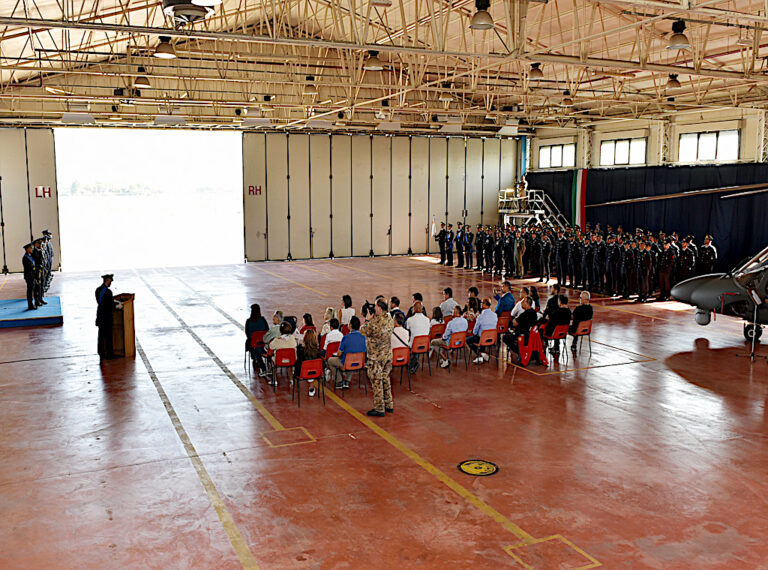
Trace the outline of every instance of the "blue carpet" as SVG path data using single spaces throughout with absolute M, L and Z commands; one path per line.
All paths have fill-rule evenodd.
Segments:
M 27 310 L 27 303 L 26 299 L 22 299 L 0 300 L 0 328 L 37 326 L 48 325 L 58 325 L 63 324 L 63 319 L 59 297 L 46 297 L 45 300 L 48 304 L 44 305 L 33 311 Z

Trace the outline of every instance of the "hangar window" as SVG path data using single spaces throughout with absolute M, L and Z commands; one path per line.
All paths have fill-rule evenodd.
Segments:
M 678 161 L 682 163 L 713 162 L 724 162 L 739 160 L 740 130 L 735 129 L 710 132 L 686 133 L 679 135 L 679 156 Z
M 632 139 L 619 139 L 602 141 L 600 149 L 600 166 L 642 165 L 646 163 L 646 154 L 647 138 L 634 138 Z
M 538 168 L 542 169 L 551 168 L 567 168 L 575 166 L 575 144 L 566 144 L 562 145 L 549 145 L 539 147 L 539 159 Z

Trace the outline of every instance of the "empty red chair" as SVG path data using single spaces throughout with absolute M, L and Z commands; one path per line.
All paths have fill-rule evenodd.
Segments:
M 445 323 L 439 323 L 431 326 L 429 336 L 431 340 L 438 339 L 442 338 L 443 334 L 445 333 L 446 325 Z
M 421 366 L 423 370 L 424 355 L 427 355 L 430 347 L 430 335 L 421 335 L 413 338 L 411 348 L 411 354 L 415 354 L 421 362 Z M 431 376 L 431 364 L 429 359 L 427 356 L 426 360 L 428 364 L 429 373 Z
M 278 368 L 287 368 L 292 369 L 295 365 L 297 361 L 296 349 L 292 348 L 282 348 L 276 350 L 273 359 L 273 385 L 275 389 L 277 384 L 276 375 Z
M 467 334 L 465 330 L 464 332 L 456 332 L 452 334 L 448 342 L 449 360 L 452 352 L 462 350 L 464 354 L 465 365 L 465 369 L 468 369 L 468 363 L 466 341 Z M 458 354 L 456 354 L 456 363 L 458 360 Z
M 411 390 L 411 374 L 408 365 L 410 361 L 410 349 L 407 347 L 401 347 L 392 349 L 392 368 L 401 367 L 400 376 L 400 384 L 402 384 L 403 368 L 408 369 L 409 390 Z
M 300 381 L 307 381 L 311 380 L 322 379 L 323 375 L 323 360 L 318 358 L 319 359 L 306 360 L 302 362 L 299 375 L 295 380 L 292 389 L 292 401 L 293 399 L 298 387 L 298 406 L 300 409 L 300 395 L 301 391 L 300 386 Z M 322 390 L 323 394 L 323 402 L 325 406 L 324 384 L 320 380 L 318 389 Z
M 500 316 L 497 321 L 497 325 L 496 329 L 499 335 L 502 335 L 508 331 L 509 327 L 510 317 L 508 316 Z
M 589 320 L 587 321 L 583 321 L 578 325 L 576 331 L 570 335 L 579 339 L 579 348 L 580 350 L 583 343 L 583 337 L 586 336 L 589 342 L 590 356 L 591 354 L 591 333 L 593 321 Z

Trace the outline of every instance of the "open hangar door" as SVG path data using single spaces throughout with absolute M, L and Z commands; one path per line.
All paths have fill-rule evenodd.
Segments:
M 515 174 L 515 142 L 510 140 L 384 135 L 355 135 L 246 133 L 243 138 L 246 259 L 251 261 L 401 254 L 434 252 L 439 249 L 432 236 L 432 222 L 447 221 L 455 225 L 460 221 L 474 225 L 497 223 L 497 190 L 513 183 Z

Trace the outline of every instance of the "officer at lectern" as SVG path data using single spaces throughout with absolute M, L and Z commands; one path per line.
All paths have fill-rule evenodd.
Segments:
M 113 281 L 113 274 L 102 275 L 103 283 L 96 289 L 95 294 L 98 306 L 97 309 L 96 326 L 98 327 L 98 353 L 101 360 L 106 360 L 118 358 L 114 353 L 113 344 L 112 332 L 113 324 L 113 314 L 116 309 L 120 309 L 122 305 L 119 301 L 115 301 L 112 293 L 110 287 Z

